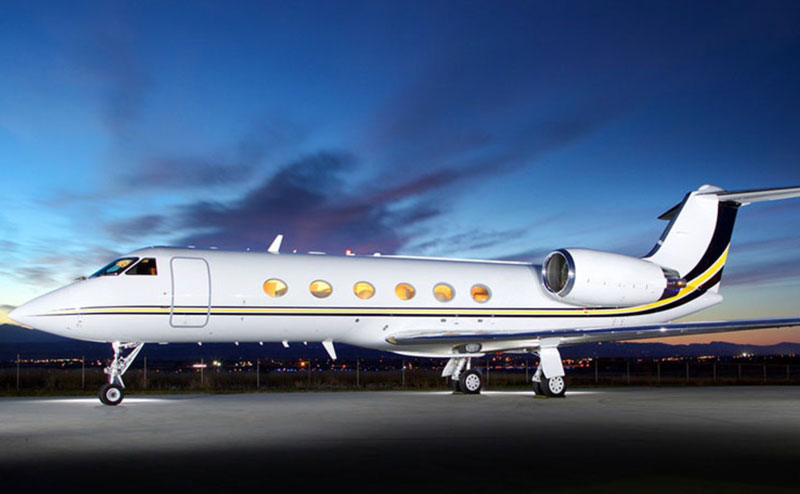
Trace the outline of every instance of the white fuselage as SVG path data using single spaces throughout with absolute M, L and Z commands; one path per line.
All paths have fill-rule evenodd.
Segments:
M 304 254 L 282 254 L 165 248 L 149 248 L 129 254 L 133 257 L 157 259 L 158 274 L 153 276 L 104 276 L 78 281 L 27 303 L 18 318 L 27 325 L 71 338 L 95 341 L 170 342 L 261 342 L 332 341 L 381 350 L 397 350 L 386 338 L 400 331 L 524 331 L 638 325 L 666 322 L 700 310 L 722 300 L 716 293 L 705 293 L 688 303 L 656 310 L 647 306 L 619 309 L 585 309 L 558 301 L 543 288 L 539 266 L 525 263 L 414 259 L 385 256 L 335 256 Z M 267 279 L 281 279 L 289 288 L 283 296 L 273 297 L 264 292 L 263 285 Z M 316 298 L 308 288 L 314 280 L 324 280 L 334 289 L 326 298 Z M 432 289 L 438 283 L 447 283 L 456 291 L 451 301 L 438 301 Z M 354 294 L 354 285 L 364 280 L 374 286 L 374 296 L 363 300 Z M 399 282 L 412 285 L 416 294 L 409 300 L 399 299 L 394 289 Z M 474 301 L 470 290 L 477 283 L 489 288 L 490 298 L 484 302 Z M 450 352 L 448 346 L 431 345 L 417 350 L 434 353 Z

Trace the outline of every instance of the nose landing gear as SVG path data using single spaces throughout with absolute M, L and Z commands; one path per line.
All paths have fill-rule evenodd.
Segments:
M 115 406 L 122 402 L 124 395 L 124 384 L 122 380 L 122 376 L 127 370 L 143 347 L 144 343 L 128 342 L 124 343 L 120 342 L 113 342 L 112 347 L 114 351 L 114 357 L 109 366 L 103 370 L 109 377 L 109 383 L 102 386 L 99 392 L 99 399 L 104 405 Z M 126 357 L 121 354 L 130 349 L 130 352 Z

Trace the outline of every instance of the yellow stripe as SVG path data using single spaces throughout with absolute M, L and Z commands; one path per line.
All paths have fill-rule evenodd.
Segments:
M 524 309 L 514 310 L 464 309 L 453 311 L 446 308 L 438 309 L 426 309 L 398 308 L 386 309 L 353 307 L 347 308 L 211 308 L 211 314 L 239 313 L 250 314 L 307 314 L 330 315 L 352 313 L 383 315 L 394 314 L 446 315 L 454 314 L 459 315 L 489 316 L 494 315 L 576 315 L 576 309 L 556 310 L 528 310 Z M 579 313 L 585 315 L 605 315 L 628 314 L 660 307 L 679 300 L 693 292 L 719 272 L 726 262 L 729 249 L 727 247 L 718 260 L 702 274 L 690 282 L 674 296 L 648 304 L 625 308 L 603 309 L 585 309 Z M 68 311 L 51 313 L 50 315 L 70 315 L 100 313 L 133 314 L 146 312 L 171 313 L 171 308 L 150 308 L 125 307 L 109 309 L 99 308 Z M 208 313 L 208 309 L 204 308 L 175 307 L 176 312 L 202 314 Z

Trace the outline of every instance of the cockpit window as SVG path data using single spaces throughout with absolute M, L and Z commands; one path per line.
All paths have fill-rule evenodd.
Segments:
M 92 278 L 103 276 L 116 276 L 120 274 L 139 258 L 134 257 L 128 257 L 115 260 L 108 264 L 89 277 Z
M 134 266 L 127 271 L 125 275 L 148 275 L 153 276 L 157 275 L 157 271 L 156 262 L 155 258 L 143 258 Z

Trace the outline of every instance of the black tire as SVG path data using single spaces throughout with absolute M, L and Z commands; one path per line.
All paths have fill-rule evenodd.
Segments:
M 542 385 L 542 381 L 541 380 L 539 381 L 533 381 L 533 387 L 535 395 L 540 396 L 546 396 L 544 389 Z
M 566 382 L 564 376 L 557 376 L 552 378 L 546 379 L 542 382 L 542 385 L 545 395 L 552 398 L 562 398 L 565 396 L 566 388 Z
M 99 397 L 102 403 L 109 406 L 115 406 L 121 403 L 124 397 L 124 393 L 123 388 L 115 384 L 105 384 L 100 388 Z
M 452 389 L 454 393 L 461 393 L 460 381 L 457 379 L 451 379 L 451 383 Z
M 462 392 L 466 394 L 479 394 L 481 391 L 483 383 L 481 374 L 476 370 L 472 369 L 473 370 L 468 370 L 462 373 L 459 378 L 459 385 Z

